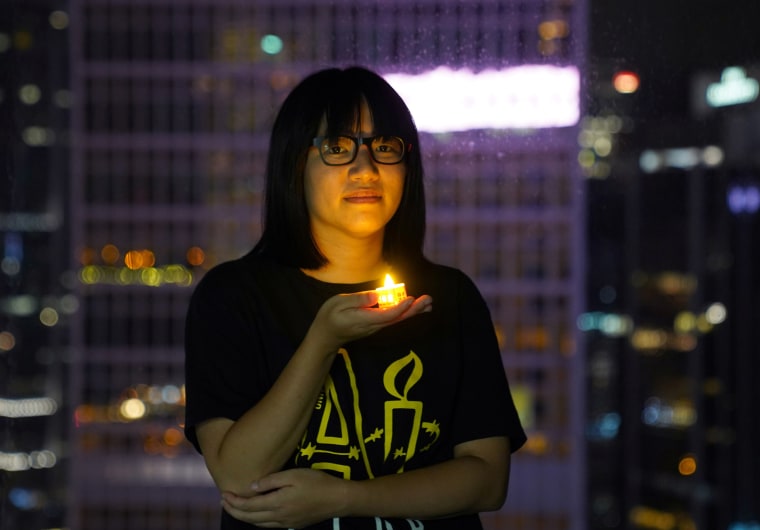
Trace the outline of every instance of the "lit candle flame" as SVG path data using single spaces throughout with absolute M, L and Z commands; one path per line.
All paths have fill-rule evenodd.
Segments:
M 403 283 L 395 284 L 390 274 L 386 274 L 385 279 L 384 286 L 376 289 L 378 296 L 378 307 L 383 308 L 390 307 L 396 305 L 407 296 L 405 286 Z

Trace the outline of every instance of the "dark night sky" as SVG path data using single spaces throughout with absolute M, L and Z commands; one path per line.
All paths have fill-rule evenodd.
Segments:
M 590 8 L 591 24 L 590 52 L 593 58 L 620 68 L 632 69 L 640 73 L 642 82 L 641 97 L 648 111 L 657 115 L 680 114 L 688 110 L 688 93 L 691 74 L 702 70 L 718 71 L 729 65 L 760 64 L 760 0 L 591 0 Z

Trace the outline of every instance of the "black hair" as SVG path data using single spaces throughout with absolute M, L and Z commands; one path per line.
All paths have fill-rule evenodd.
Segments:
M 422 261 L 425 229 L 425 207 L 423 173 L 418 133 L 410 112 L 398 93 L 379 75 L 363 67 L 354 66 L 345 69 L 331 68 L 312 73 L 297 84 L 284 101 L 276 117 L 271 134 L 267 165 L 267 177 L 262 236 L 252 252 L 274 259 L 281 264 L 307 269 L 317 269 L 328 262 L 312 238 L 309 216 L 304 195 L 304 171 L 309 148 L 325 118 L 328 136 L 355 130 L 360 119 L 363 101 L 370 109 L 376 134 L 398 135 L 408 144 L 405 159 L 406 172 L 401 202 L 396 212 L 384 229 L 383 256 L 391 265 Z

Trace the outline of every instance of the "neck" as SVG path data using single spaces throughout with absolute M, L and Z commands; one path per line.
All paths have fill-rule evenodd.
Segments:
M 335 244 L 325 241 L 317 241 L 321 252 L 328 260 L 327 264 L 317 269 L 303 270 L 304 273 L 322 281 L 333 283 L 359 283 L 383 278 L 390 268 L 383 258 L 382 253 L 382 239 L 372 238 L 366 240 L 352 241 L 350 245 Z

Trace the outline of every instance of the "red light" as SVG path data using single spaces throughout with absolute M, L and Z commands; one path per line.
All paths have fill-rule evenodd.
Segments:
M 616 91 L 623 94 L 628 94 L 636 92 L 638 90 L 640 82 L 639 76 L 635 73 L 630 71 L 621 71 L 614 74 L 613 79 L 613 85 Z

